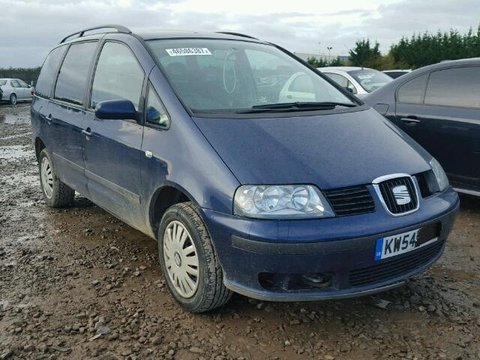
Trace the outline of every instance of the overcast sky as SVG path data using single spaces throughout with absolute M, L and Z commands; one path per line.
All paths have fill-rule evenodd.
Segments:
M 480 0 L 437 0 L 433 1 L 417 0 L 341 0 L 337 1 L 301 0 L 288 1 L 276 0 L 136 0 L 75 0 L 0 0 L 0 67 L 21 67 L 40 66 L 48 52 L 64 36 L 81 29 L 101 24 L 118 23 L 140 32 L 158 29 L 181 29 L 211 31 L 239 31 L 279 44 L 292 51 L 327 54 L 327 47 L 332 47 L 331 54 L 346 55 L 357 39 L 366 38 L 379 41 L 383 52 L 388 51 L 390 45 L 405 35 L 410 36 L 415 32 L 446 30 L 453 28 L 465 33 L 472 26 L 475 30 L 480 22 Z

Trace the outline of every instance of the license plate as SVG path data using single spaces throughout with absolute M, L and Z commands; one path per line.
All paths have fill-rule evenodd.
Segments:
M 430 239 L 419 241 L 418 236 L 420 229 L 415 230 L 395 235 L 377 239 L 376 243 L 375 256 L 375 261 L 379 261 L 388 258 L 400 255 L 414 250 L 434 242 L 438 240 L 437 237 Z

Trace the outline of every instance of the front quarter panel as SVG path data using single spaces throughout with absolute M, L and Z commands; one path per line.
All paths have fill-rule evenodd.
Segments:
M 169 129 L 162 129 L 158 127 L 145 126 L 142 148 L 143 153 L 142 182 L 144 193 L 142 197 L 146 200 L 146 219 L 149 219 L 149 214 L 153 200 L 158 190 L 165 186 L 174 187 L 181 191 L 195 203 L 202 208 L 214 210 L 226 214 L 231 214 L 233 205 L 233 195 L 239 183 L 230 170 L 221 159 L 198 128 L 170 88 L 159 70 L 155 67 L 150 76 L 150 80 L 163 102 L 171 118 L 171 125 Z M 146 151 L 153 153 L 151 159 L 145 156 Z M 160 219 L 152 219 L 156 222 Z

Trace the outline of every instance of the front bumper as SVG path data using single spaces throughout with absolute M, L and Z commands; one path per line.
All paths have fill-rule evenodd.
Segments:
M 389 289 L 402 284 L 405 279 L 423 271 L 435 262 L 443 252 L 446 240 L 452 228 L 459 205 L 458 195 L 451 188 L 442 193 L 420 201 L 420 209 L 414 213 L 398 217 L 393 217 L 386 213 L 380 204 L 376 204 L 376 211 L 370 214 L 311 220 L 296 220 L 282 221 L 245 219 L 204 209 L 205 218 L 217 253 L 224 272 L 224 283 L 231 290 L 250 297 L 262 300 L 285 301 L 308 301 L 349 297 L 365 295 Z M 376 239 L 413 230 L 438 225 L 438 240 L 432 244 L 405 254 L 379 261 L 374 260 Z M 261 279 L 270 278 L 292 279 L 311 274 L 325 274 L 332 279 L 329 286 L 296 287 L 291 289 L 285 286 L 272 286 L 270 280 L 266 282 Z

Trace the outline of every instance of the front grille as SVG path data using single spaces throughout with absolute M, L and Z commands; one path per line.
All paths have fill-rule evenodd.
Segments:
M 442 248 L 444 241 L 437 241 L 430 245 L 427 245 L 419 249 L 412 252 L 389 259 L 383 260 L 382 263 L 368 267 L 357 269 L 350 271 L 349 277 L 350 285 L 353 286 L 361 286 L 382 281 L 409 273 L 422 266 L 425 265 L 438 255 Z
M 399 177 L 381 182 L 377 185 L 384 202 L 388 210 L 395 215 L 409 212 L 417 208 L 418 202 L 414 184 L 411 177 Z M 406 203 L 401 203 L 404 198 L 407 197 L 411 200 Z M 402 192 L 401 189 L 406 189 L 406 192 Z M 394 193 L 398 189 L 400 193 Z
M 371 194 L 366 186 L 357 186 L 353 187 L 345 188 L 334 190 L 326 191 L 325 195 L 334 211 L 337 216 L 342 216 L 355 215 L 373 212 L 375 208 L 374 202 Z

